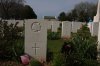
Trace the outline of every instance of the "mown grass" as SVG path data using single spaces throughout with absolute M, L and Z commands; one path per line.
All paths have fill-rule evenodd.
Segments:
M 47 42 L 47 46 L 49 50 L 50 51 L 54 53 L 59 52 L 60 52 L 61 48 L 63 44 L 63 40 L 59 39 L 60 40 L 48 40 Z

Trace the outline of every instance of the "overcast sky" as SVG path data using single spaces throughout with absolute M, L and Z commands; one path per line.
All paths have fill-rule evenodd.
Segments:
M 26 0 L 26 3 L 32 7 L 36 14 L 37 14 L 38 18 L 42 18 L 44 16 L 58 16 L 59 14 L 60 13 L 64 11 L 65 12 L 67 12 L 74 8 L 75 5 L 81 2 L 85 2 L 86 1 L 90 2 L 97 3 L 98 0 Z

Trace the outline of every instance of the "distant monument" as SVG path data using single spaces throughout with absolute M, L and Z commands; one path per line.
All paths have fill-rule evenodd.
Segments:
M 57 20 L 56 16 L 44 16 L 43 18 L 44 20 L 53 21 L 57 21 Z
M 97 11 L 96 17 L 95 15 L 94 18 L 93 22 L 99 22 L 100 20 L 100 0 L 98 0 L 98 4 Z

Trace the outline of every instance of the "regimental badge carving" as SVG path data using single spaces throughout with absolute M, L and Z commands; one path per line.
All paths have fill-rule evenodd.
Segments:
M 39 22 L 33 22 L 31 25 L 31 29 L 35 32 L 39 32 L 41 30 L 41 26 Z

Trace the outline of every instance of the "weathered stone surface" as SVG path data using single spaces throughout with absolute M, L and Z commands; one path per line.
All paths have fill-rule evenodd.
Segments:
M 25 20 L 25 53 L 29 54 L 29 55 L 38 60 L 41 61 L 41 60 L 46 61 L 46 57 L 47 47 L 47 28 L 44 27 L 46 27 L 46 23 L 41 20 L 42 21 L 32 19 L 30 20 Z M 34 27 L 38 26 L 38 28 L 36 28 Z M 37 25 L 36 24 L 37 22 Z

